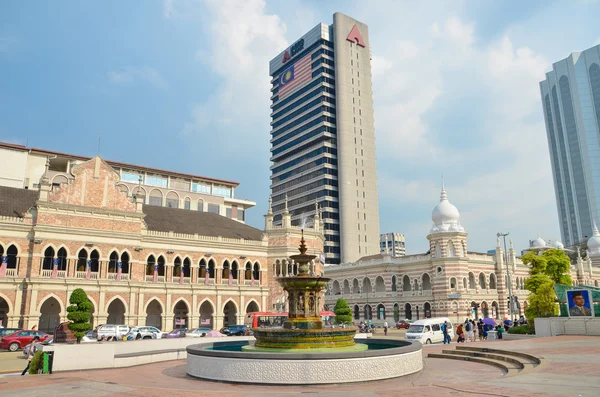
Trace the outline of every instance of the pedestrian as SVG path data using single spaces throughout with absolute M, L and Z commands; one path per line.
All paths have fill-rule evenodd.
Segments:
M 498 327 L 497 331 L 498 333 L 498 339 L 500 340 L 504 339 L 502 337 L 505 330 L 504 329 L 502 324 L 501 323 Z
M 467 340 L 470 342 L 474 342 L 474 332 L 473 328 L 472 321 L 468 320 L 467 321 L 465 325 L 465 329 L 467 333 Z
M 384 323 L 384 336 L 387 336 L 388 328 L 388 323 L 386 320 Z
M 25 369 L 22 371 L 21 376 L 24 376 L 28 371 L 30 367 L 31 361 L 38 349 L 36 345 L 34 345 L 40 341 L 40 337 L 39 336 L 35 336 L 32 341 L 30 347 L 28 351 L 28 358 L 27 356 L 28 363 Z
M 441 329 L 443 333 L 444 339 L 443 344 L 450 344 L 451 340 L 450 341 L 450 336 L 448 332 L 448 326 L 447 321 L 444 321 L 444 324 L 442 324 Z
M 464 333 L 463 324 L 459 324 L 456 331 L 457 333 L 457 343 L 464 343 L 465 339 L 464 337 Z
M 477 325 L 477 329 L 479 338 L 480 341 L 484 340 L 484 325 L 482 319 L 479 319 L 479 321 Z

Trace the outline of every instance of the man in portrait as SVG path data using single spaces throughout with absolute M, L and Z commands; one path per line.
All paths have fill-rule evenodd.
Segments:
M 591 316 L 592 314 L 590 308 L 585 306 L 590 306 L 589 297 L 589 293 L 586 289 L 585 291 L 568 291 L 568 294 L 572 297 L 568 300 L 570 305 L 569 312 L 569 316 Z M 585 301 L 587 296 L 587 302 Z

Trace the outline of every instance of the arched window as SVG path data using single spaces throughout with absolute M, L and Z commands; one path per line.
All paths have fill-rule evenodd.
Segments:
M 429 302 L 426 302 L 423 307 L 424 311 L 424 314 L 425 318 L 430 318 L 432 317 L 431 310 L 431 306 Z
M 475 277 L 473 273 L 471 271 L 469 274 L 469 289 L 474 289 L 476 288 L 475 283 Z
M 211 259 L 208 264 L 209 277 L 210 279 L 214 279 L 215 277 L 215 269 L 216 265 L 213 259 Z
M 199 199 L 197 203 L 197 209 L 199 212 L 203 212 L 204 210 L 204 201 L 201 199 Z
M 184 200 L 184 209 L 189 210 L 191 209 L 191 199 L 188 197 L 187 196 Z
M 360 292 L 359 281 L 355 278 L 354 280 L 353 278 L 352 293 L 355 294 L 359 294 Z
M 179 278 L 181 275 L 181 267 L 182 263 L 180 258 L 178 257 L 177 256 L 174 260 L 173 267 L 173 278 Z
M 463 289 L 465 289 L 465 291 L 468 287 L 468 282 L 466 277 L 464 277 L 463 280 Z
M 17 268 L 18 256 L 18 250 L 16 246 L 14 245 L 10 245 L 7 250 L 6 254 L 7 258 L 7 269 L 15 269 Z
M 391 280 L 392 284 L 391 285 L 391 289 L 393 292 L 397 291 L 397 285 L 396 287 L 397 280 L 395 275 L 393 275 Z
M 166 206 L 169 208 L 179 208 L 179 198 L 178 194 L 172 191 L 171 191 L 167 193 L 166 200 Z
M 412 308 L 410 304 L 408 303 L 406 303 L 405 306 L 405 319 L 410 320 L 412 320 Z
M 484 273 L 480 273 L 479 276 L 479 284 L 480 288 L 485 289 L 487 288 L 486 283 L 486 278 Z
M 251 262 L 247 261 L 245 265 L 244 279 L 247 280 L 251 280 L 252 278 L 252 266 Z
M 154 269 L 155 263 L 156 265 L 156 260 L 154 256 L 152 255 L 150 255 L 147 259 L 146 271 L 146 275 L 153 275 Z
M 376 278 L 375 285 L 375 289 L 376 293 L 385 293 L 386 288 L 385 287 L 385 283 L 383 279 L 383 277 L 379 276 Z
M 261 275 L 260 268 L 260 264 L 257 262 L 255 262 L 253 268 L 253 276 L 252 274 L 253 279 L 259 282 L 260 282 L 260 273 Z
M 231 272 L 233 280 L 237 280 L 238 278 L 238 273 L 239 267 L 238 262 L 234 260 L 232 263 L 232 270 Z
M 78 254 L 77 267 L 77 271 L 82 272 L 82 271 L 86 271 L 88 259 L 88 254 L 87 250 L 83 249 L 81 249 Z
M 200 278 L 204 279 L 206 276 L 207 266 L 206 261 L 204 258 L 199 261 L 199 278 Z
M 57 254 L 58 264 L 58 270 L 60 271 L 64 271 L 67 269 L 68 259 L 66 248 L 62 247 L 58 250 Z
M 496 282 L 496 277 L 494 273 L 491 273 L 490 275 L 489 288 L 492 289 L 497 289 Z
M 363 281 L 363 293 L 372 293 L 372 288 L 371 283 L 369 278 L 364 278 Z
M 456 292 L 457 288 L 457 285 L 456 278 L 452 277 L 451 279 L 450 277 L 450 289 L 452 292 Z
M 158 275 L 164 277 L 165 275 L 165 263 L 166 263 L 165 259 L 162 255 L 160 256 L 159 256 L 157 260 L 158 268 Z
M 410 279 L 408 275 L 404 275 L 403 280 L 403 291 L 406 292 L 410 292 L 411 290 L 411 284 Z
M 454 245 L 452 241 L 450 240 L 449 239 L 447 246 L 447 251 L 448 257 L 456 257 L 456 253 Z
M 139 187 L 135 187 L 132 192 L 132 196 L 134 201 L 136 201 L 137 197 L 140 197 L 143 204 L 147 203 L 146 202 L 146 193 L 144 189 Z
M 93 272 L 98 272 L 100 267 L 100 255 L 99 253 L 95 248 L 90 254 L 91 270 Z
M 116 251 L 112 251 L 109 257 L 108 272 L 109 273 L 116 273 L 117 271 L 118 264 L 119 260 L 119 256 L 117 252 Z
M 123 274 L 129 274 L 129 268 L 130 258 L 128 253 L 127 252 L 123 252 L 121 255 L 121 270 Z
M 149 205 L 158 206 L 162 206 L 163 196 L 163 195 L 161 191 L 157 189 L 153 189 L 150 193 L 149 198 Z
M 354 318 L 355 320 L 359 320 L 360 318 L 360 312 L 359 307 L 358 305 L 354 305 L 354 310 L 353 308 L 354 314 Z
M 343 284 L 343 294 L 345 295 L 349 295 L 350 293 L 350 285 L 348 280 L 346 279 Z
M 428 291 L 432 289 L 430 276 L 426 273 L 424 275 L 423 273 L 422 280 L 423 290 L 428 290 Z
M 225 260 L 224 264 L 223 262 L 222 277 L 221 275 L 222 280 L 228 280 L 231 274 L 230 271 L 230 265 L 229 261 Z
M 339 282 L 336 280 L 334 280 L 332 287 L 332 291 L 333 295 L 339 295 L 341 294 Z

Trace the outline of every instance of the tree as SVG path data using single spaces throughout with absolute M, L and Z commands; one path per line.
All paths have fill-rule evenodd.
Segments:
M 348 305 L 346 300 L 340 297 L 336 302 L 334 310 L 336 317 L 336 324 L 350 324 L 352 320 L 351 310 Z
M 556 249 L 551 249 L 543 252 L 542 257 L 546 260 L 547 264 L 545 272 L 556 284 L 572 285 L 573 281 L 570 275 L 570 259 L 562 250 Z
M 394 317 L 394 321 L 397 322 L 398 322 L 400 318 L 399 309 L 398 305 L 394 305 L 393 315 Z
M 92 325 L 89 323 L 91 316 L 92 304 L 89 300 L 87 295 L 83 289 L 78 288 L 73 291 L 69 300 L 70 306 L 66 308 L 68 313 L 67 318 L 71 321 L 68 325 L 68 328 L 73 331 L 78 344 L 88 331 L 92 329 Z

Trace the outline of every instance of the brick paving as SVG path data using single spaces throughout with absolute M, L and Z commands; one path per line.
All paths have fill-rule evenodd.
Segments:
M 63 397 L 80 396 L 83 391 L 99 396 L 196 396 L 201 392 L 203 396 L 234 397 L 255 396 L 294 396 L 308 393 L 313 397 L 329 396 L 338 397 L 406 396 L 427 393 L 436 397 L 461 395 L 478 396 L 536 397 L 540 396 L 599 396 L 600 383 L 600 337 L 583 337 L 564 336 L 551 338 L 540 338 L 521 341 L 495 341 L 466 344 L 526 352 L 546 358 L 544 364 L 530 372 L 510 377 L 504 377 L 501 371 L 493 367 L 481 364 L 452 360 L 424 358 L 424 370 L 419 373 L 396 379 L 344 385 L 298 386 L 258 386 L 229 384 L 198 380 L 187 376 L 184 361 L 165 362 L 123 369 L 116 369 L 58 373 L 51 375 L 0 378 L 0 394 L 4 397 L 30 397 L 55 395 Z M 424 357 L 430 352 L 437 352 L 450 347 L 441 345 L 424 346 Z

